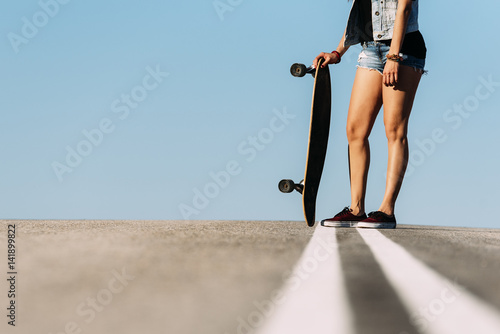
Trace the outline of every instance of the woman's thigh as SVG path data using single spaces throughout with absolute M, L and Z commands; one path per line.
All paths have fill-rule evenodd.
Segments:
M 407 128 L 410 114 L 416 93 L 422 74 L 411 67 L 400 65 L 398 76 L 399 77 L 397 85 L 393 87 L 389 87 L 383 86 L 382 91 L 382 96 L 384 108 L 384 120 L 387 136 L 396 136 L 401 138 L 406 136 Z
M 369 135 L 382 104 L 382 75 L 377 71 L 364 68 L 357 68 L 351 96 L 347 120 L 347 134 L 349 139 L 367 138 Z

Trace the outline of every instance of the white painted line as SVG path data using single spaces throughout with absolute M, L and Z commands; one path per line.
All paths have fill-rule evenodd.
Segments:
M 325 334 L 339 333 L 346 334 L 354 334 L 351 309 L 346 292 L 341 266 L 335 229 L 318 226 L 296 267 L 282 290 L 283 294 L 277 307 L 264 324 L 256 333 L 261 334 L 302 334 L 306 333 Z
M 411 255 L 401 246 L 395 243 L 376 230 L 358 229 L 358 231 L 372 251 L 377 261 L 411 316 L 411 321 L 422 334 L 468 334 L 472 333 L 491 334 L 500 334 L 500 312 L 477 297 L 471 294 L 461 287 L 442 276 Z

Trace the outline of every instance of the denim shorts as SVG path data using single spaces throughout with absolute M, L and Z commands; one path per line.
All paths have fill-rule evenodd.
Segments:
M 372 69 L 376 70 L 382 74 L 387 61 L 386 57 L 391 47 L 383 43 L 370 41 L 362 43 L 363 49 L 359 55 L 358 62 L 358 67 Z M 410 55 L 406 55 L 402 54 L 403 60 L 400 64 L 414 68 L 417 71 L 421 73 L 426 73 L 425 69 L 425 59 L 421 59 Z

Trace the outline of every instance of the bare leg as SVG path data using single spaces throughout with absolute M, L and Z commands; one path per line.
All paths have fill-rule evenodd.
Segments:
M 408 123 L 413 103 L 421 76 L 421 73 L 415 71 L 412 67 L 400 66 L 399 73 L 399 80 L 396 87 L 389 87 L 383 86 L 382 93 L 384 108 L 384 122 L 388 143 L 388 159 L 386 188 L 384 197 L 379 210 L 390 215 L 394 214 L 395 203 L 401 187 L 406 169 L 409 157 L 407 134 Z
M 370 151 L 368 138 L 372 129 L 374 123 L 382 104 L 382 77 L 380 73 L 376 71 L 363 68 L 358 68 L 356 74 L 352 90 L 348 114 L 346 131 L 349 144 L 350 177 L 351 187 L 351 208 L 354 215 L 364 214 L 365 210 L 365 199 L 367 178 L 370 160 Z

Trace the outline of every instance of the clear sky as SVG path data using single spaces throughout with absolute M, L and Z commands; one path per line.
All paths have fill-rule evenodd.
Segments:
M 0 185 L 0 217 L 22 219 L 176 219 L 303 220 L 300 195 L 279 193 L 276 185 L 281 178 L 302 179 L 304 170 L 313 77 L 295 78 L 288 73 L 292 62 L 310 63 L 319 52 L 334 50 L 343 32 L 351 4 L 345 1 L 251 0 L 138 1 L 122 0 L 25 0 L 4 2 L 0 14 L 1 60 Z M 500 1 L 486 0 L 477 5 L 465 0 L 450 1 L 420 1 L 420 29 L 428 45 L 427 76 L 423 77 L 410 122 L 410 167 L 395 211 L 399 222 L 409 224 L 500 227 L 495 210 L 500 199 L 499 153 L 500 131 L 500 67 L 497 63 Z M 318 201 L 317 219 L 329 217 L 350 203 L 345 129 L 346 115 L 359 47 L 351 47 L 340 65 L 332 66 L 332 121 L 328 155 Z M 372 157 L 367 196 L 367 210 L 376 210 L 384 193 L 387 146 L 380 116 L 371 135 Z

